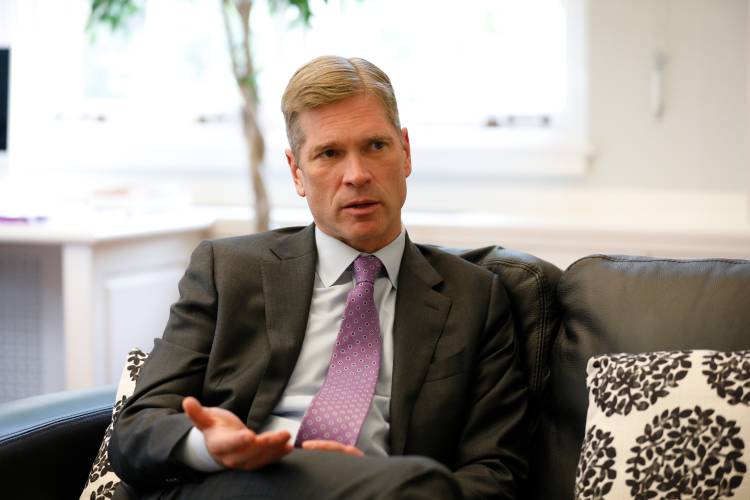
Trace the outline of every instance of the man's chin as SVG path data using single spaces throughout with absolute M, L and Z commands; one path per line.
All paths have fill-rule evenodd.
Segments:
M 339 238 L 353 248 L 363 252 L 372 253 L 384 247 L 393 241 L 400 234 L 400 228 L 392 233 L 385 230 L 380 225 L 372 225 L 368 227 L 365 224 L 358 226 L 357 231 L 349 231 L 345 234 L 342 234 L 342 238 Z

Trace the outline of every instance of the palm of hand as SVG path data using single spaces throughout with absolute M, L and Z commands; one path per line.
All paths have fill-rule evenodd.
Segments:
M 224 467 L 251 470 L 256 469 L 277 461 L 292 451 L 292 446 L 289 442 L 290 436 L 288 432 L 284 431 L 269 432 L 258 434 L 247 428 L 243 422 L 233 413 L 222 408 L 204 407 L 194 398 L 189 397 L 183 400 L 183 408 L 195 427 L 202 431 L 204 436 L 206 447 L 213 458 Z

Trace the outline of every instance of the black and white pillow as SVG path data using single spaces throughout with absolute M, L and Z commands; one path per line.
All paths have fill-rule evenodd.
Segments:
M 111 467 L 107 451 L 114 425 L 126 400 L 133 394 L 140 370 L 148 355 L 136 347 L 128 353 L 127 360 L 122 372 L 118 385 L 111 421 L 108 426 L 84 488 L 79 500 L 102 500 L 112 498 L 114 491 L 120 480 Z
M 576 475 L 575 492 L 576 499 L 647 499 L 656 498 L 679 499 L 750 498 L 750 479 L 746 478 L 748 455 L 745 449 L 750 440 L 750 351 L 724 352 L 700 350 L 634 354 L 610 354 L 590 358 L 587 368 L 589 403 L 585 434 Z

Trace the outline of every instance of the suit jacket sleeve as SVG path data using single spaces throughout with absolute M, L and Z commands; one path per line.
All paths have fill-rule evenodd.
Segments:
M 495 275 L 491 288 L 491 294 L 485 326 L 478 350 L 471 402 L 465 426 L 460 439 L 456 460 L 455 475 L 465 499 L 492 498 L 519 498 L 527 476 L 527 457 L 530 440 L 526 419 L 526 383 L 520 363 L 508 296 Z
M 213 250 L 211 242 L 203 242 L 194 250 L 189 266 L 179 284 L 180 298 L 171 308 L 170 316 L 163 338 L 155 340 L 154 348 L 143 367 L 132 398 L 126 403 L 115 425 L 109 447 L 109 455 L 113 469 L 129 485 L 144 489 L 173 482 L 195 479 L 199 474 L 175 459 L 173 452 L 177 444 L 193 426 L 181 409 L 182 399 L 188 395 L 200 397 L 216 324 L 217 294 L 214 286 L 213 265 Z

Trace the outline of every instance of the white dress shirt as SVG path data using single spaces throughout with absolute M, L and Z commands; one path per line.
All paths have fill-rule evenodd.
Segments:
M 315 231 L 317 258 L 313 293 L 306 331 L 300 354 L 288 384 L 279 402 L 262 428 L 255 431 L 289 430 L 293 444 L 305 412 L 324 381 L 346 303 L 346 296 L 356 283 L 349 265 L 362 253 L 324 233 L 316 227 Z M 372 403 L 363 424 L 356 446 L 369 455 L 387 456 L 389 452 L 388 439 L 390 424 L 389 412 L 393 363 L 393 327 L 399 270 L 405 244 L 405 232 L 403 228 L 399 236 L 385 247 L 373 253 L 383 264 L 383 270 L 375 283 L 375 302 L 379 313 L 382 349 L 379 375 Z M 208 453 L 201 431 L 194 427 L 176 450 L 178 459 L 197 470 L 211 472 L 223 469 Z

